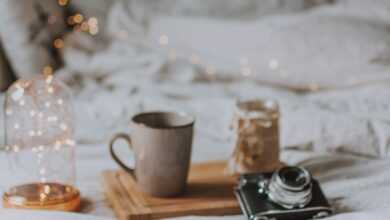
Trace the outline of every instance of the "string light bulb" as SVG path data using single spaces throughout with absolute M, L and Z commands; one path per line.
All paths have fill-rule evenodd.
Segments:
M 44 67 L 42 71 L 42 73 L 46 76 L 52 75 L 53 73 L 53 68 L 50 66 L 48 65 Z M 58 45 L 58 42 L 57 43 Z
M 74 15 L 73 18 L 74 23 L 79 24 L 84 20 L 84 16 L 79 13 L 78 13 Z
M 68 4 L 68 0 L 58 0 L 58 4 L 61 6 L 66 6 Z
M 60 38 L 58 38 L 54 40 L 53 44 L 56 49 L 62 49 L 64 46 L 64 41 Z

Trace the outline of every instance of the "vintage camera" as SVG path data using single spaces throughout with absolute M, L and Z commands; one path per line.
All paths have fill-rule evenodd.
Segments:
M 332 214 L 332 209 L 322 191 L 319 184 L 306 169 L 299 167 L 284 167 L 275 172 L 271 173 L 244 174 L 240 178 L 239 183 L 235 190 L 236 197 L 238 198 L 243 213 L 251 220 L 300 220 L 324 218 Z

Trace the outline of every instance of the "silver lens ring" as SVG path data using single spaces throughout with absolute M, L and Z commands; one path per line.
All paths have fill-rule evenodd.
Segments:
M 310 173 L 306 169 L 299 167 L 284 167 L 279 170 L 273 174 L 271 179 L 268 184 L 267 188 L 267 192 L 269 199 L 275 203 L 280 205 L 285 208 L 289 209 L 296 208 L 303 208 L 311 201 L 312 197 L 312 181 Z

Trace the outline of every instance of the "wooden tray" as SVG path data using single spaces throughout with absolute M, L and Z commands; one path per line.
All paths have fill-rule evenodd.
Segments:
M 148 220 L 193 215 L 206 215 L 211 216 L 240 214 L 241 210 L 233 192 L 233 188 L 237 183 L 237 177 L 233 176 L 225 175 L 225 168 L 226 162 L 220 161 L 200 164 L 195 164 L 191 166 L 187 190 L 182 196 L 173 198 L 156 198 L 148 196 L 138 191 L 135 183 L 132 177 L 123 171 L 105 171 L 103 174 L 104 187 L 108 200 L 119 220 Z

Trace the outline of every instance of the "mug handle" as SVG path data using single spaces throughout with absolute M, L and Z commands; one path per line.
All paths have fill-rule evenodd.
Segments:
M 119 139 L 124 139 L 128 144 L 131 150 L 132 148 L 132 143 L 131 139 L 129 135 L 124 133 L 118 133 L 112 137 L 110 141 L 109 148 L 111 156 L 117 164 L 127 172 L 132 175 L 134 174 L 134 168 L 129 167 L 122 162 L 116 154 L 114 150 L 114 143 Z

